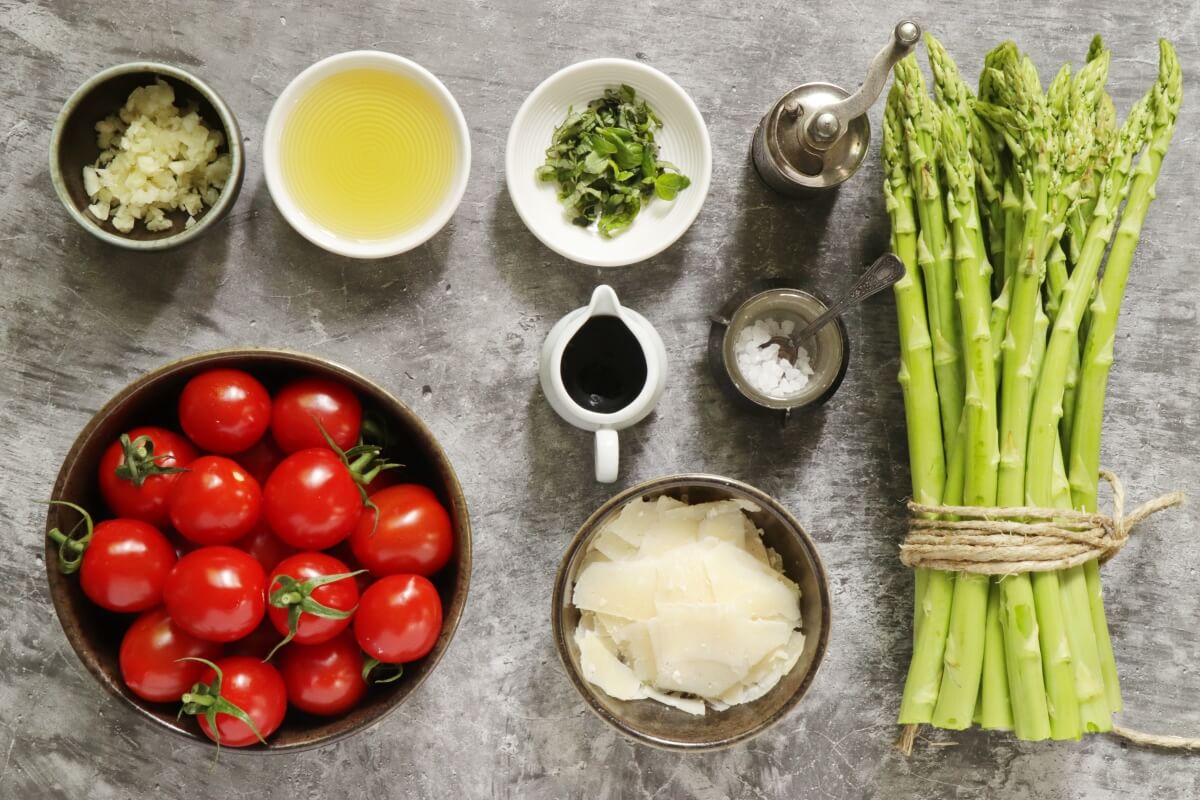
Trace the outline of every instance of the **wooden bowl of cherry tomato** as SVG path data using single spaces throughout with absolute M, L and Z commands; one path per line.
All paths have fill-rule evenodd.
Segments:
M 46 562 L 51 596 L 65 634 L 84 665 L 103 685 L 153 723 L 196 741 L 263 752 L 295 751 L 326 744 L 376 724 L 422 683 L 446 651 L 465 606 L 471 569 L 470 522 L 461 487 L 446 454 L 414 412 L 384 389 L 351 370 L 314 356 L 278 350 L 237 349 L 193 355 L 142 376 L 116 395 L 87 424 L 64 458 L 48 512 Z

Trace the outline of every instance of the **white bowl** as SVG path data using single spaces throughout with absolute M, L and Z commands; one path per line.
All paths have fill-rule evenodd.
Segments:
M 391 53 L 364 50 L 347 52 L 328 57 L 311 65 L 290 82 L 275 102 L 267 121 L 263 145 L 264 171 L 269 191 L 276 206 L 292 227 L 308 240 L 328 251 L 353 258 L 379 258 L 391 256 L 413 249 L 432 237 L 448 222 L 462 199 L 469 178 L 471 155 L 469 131 L 461 109 L 447 88 L 430 72 L 413 61 Z M 280 144 L 283 130 L 294 107 L 315 84 L 332 75 L 349 70 L 366 68 L 385 70 L 404 76 L 426 89 L 437 101 L 452 126 L 459 156 L 455 165 L 452 185 L 436 212 L 418 227 L 388 239 L 359 239 L 340 235 L 315 222 L 297 205 L 282 174 Z
M 512 202 L 528 229 L 549 248 L 569 259 L 592 266 L 613 267 L 637 263 L 659 254 L 682 236 L 698 215 L 709 189 L 712 169 L 711 145 L 706 125 L 694 102 L 680 86 L 662 72 L 639 62 L 625 59 L 607 58 L 583 61 L 558 71 L 538 86 L 521 106 L 510 129 L 506 150 L 506 179 Z M 534 171 L 543 164 L 554 131 L 572 107 L 582 110 L 591 101 L 603 96 L 604 90 L 627 84 L 658 114 L 664 125 L 655 134 L 662 159 L 674 163 L 692 183 L 671 202 L 656 198 L 644 206 L 631 225 L 607 240 L 594 227 L 575 226 L 557 197 L 558 183 L 538 180 Z

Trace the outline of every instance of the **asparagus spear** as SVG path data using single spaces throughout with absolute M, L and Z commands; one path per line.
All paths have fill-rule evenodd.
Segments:
M 946 479 L 942 432 L 930 336 L 917 257 L 917 233 L 913 209 L 913 190 L 906 158 L 901 152 L 903 103 L 900 88 L 894 83 L 885 106 L 882 152 L 886 177 L 884 184 L 885 200 L 892 223 L 893 249 L 906 267 L 906 274 L 894 287 L 900 331 L 901 363 L 899 378 L 904 393 L 913 497 L 924 504 L 941 503 Z M 899 721 L 903 724 L 931 722 L 942 670 L 943 652 L 951 609 L 953 578 L 948 573 L 918 569 L 916 600 L 914 606 L 914 649 L 902 702 Z
M 1001 448 L 996 501 L 1000 505 L 1019 505 L 1023 502 L 1025 445 L 1032 386 L 1037 319 L 1041 310 L 1040 291 L 1045 272 L 1045 232 L 1049 211 L 1049 188 L 1053 149 L 1056 142 L 1047 129 L 1046 102 L 1032 64 L 1018 53 L 1015 46 L 1003 46 L 990 52 L 980 87 L 980 96 L 993 98 L 993 102 L 977 101 L 976 109 L 1006 141 L 1022 199 L 1022 234 L 1018 262 L 1011 277 L 1011 307 L 1002 346 L 999 438 Z M 1058 690 L 1057 684 L 1047 685 L 1042 662 L 1042 608 L 1035 602 L 1033 582 L 1028 575 L 1015 575 L 1001 582 L 1001 617 L 1015 729 L 1021 739 L 1042 739 L 1053 732 L 1049 724 L 1047 691 Z M 1055 595 L 1043 588 L 1040 600 Z
M 1138 238 L 1152 199 L 1162 162 L 1171 140 L 1182 96 L 1180 68 L 1173 48 L 1167 40 L 1160 40 L 1160 64 L 1158 81 L 1153 90 L 1151 109 L 1154 117 L 1150 127 L 1149 149 L 1137 165 L 1126 204 L 1096 297 L 1091 307 L 1091 322 L 1084 351 L 1078 387 L 1069 474 L 1075 506 L 1087 510 L 1095 509 L 1099 467 L 1100 427 L 1108 374 L 1113 358 L 1113 344 L 1117 319 Z
M 940 153 L 942 174 L 947 187 L 946 209 L 951 225 L 955 275 L 957 280 L 966 383 L 963 412 L 967 433 L 963 500 L 967 505 L 994 506 L 998 457 L 996 413 L 996 383 L 990 329 L 990 265 L 984 249 L 975 190 L 976 175 L 968 138 L 974 119 L 969 93 L 949 55 L 933 36 L 926 37 L 937 97 L 943 106 Z M 983 665 L 989 582 L 987 576 L 963 573 L 957 576 L 941 687 L 933 721 L 938 727 L 960 729 L 969 726 L 979 695 Z
M 931 336 L 944 444 L 949 447 L 953 444 L 963 400 L 963 377 L 958 348 L 958 326 L 955 312 L 951 246 L 945 222 L 936 152 L 939 126 L 937 108 L 926 93 L 924 80 L 914 54 L 897 63 L 894 69 L 894 84 L 899 86 L 904 108 L 902 142 L 906 143 L 910 176 L 914 187 L 920 228 L 918 239 L 918 260 L 923 268 L 929 327 Z
M 1031 415 L 1026 492 L 1031 504 L 1071 508 L 1070 490 L 1062 463 L 1059 427 L 1068 368 L 1078 344 L 1078 330 L 1086 305 L 1092 293 L 1103 255 L 1115 224 L 1117 210 L 1126 191 L 1132 160 L 1144 146 L 1148 99 L 1137 102 L 1121 131 L 1112 162 L 1103 183 L 1094 215 L 1070 278 L 1062 291 L 1062 305 L 1057 315 L 1038 383 Z M 1069 641 L 1082 729 L 1086 731 L 1102 731 L 1112 728 L 1095 623 L 1089 604 L 1084 567 L 1074 567 L 1059 576 L 1062 603 L 1068 623 L 1066 633 Z
M 1158 80 L 1152 92 L 1149 148 L 1138 163 L 1128 195 L 1128 199 L 1091 312 L 1075 403 L 1069 472 L 1073 503 L 1077 509 L 1096 510 L 1097 502 L 1101 419 L 1108 375 L 1113 360 L 1113 342 L 1120 305 L 1136 245 L 1174 129 L 1182 97 L 1181 72 L 1173 46 L 1164 39 L 1159 42 L 1160 54 Z M 1091 611 L 1108 701 L 1113 712 L 1121 709 L 1121 699 L 1110 637 L 1104 614 L 1098 564 L 1093 561 L 1084 566 Z

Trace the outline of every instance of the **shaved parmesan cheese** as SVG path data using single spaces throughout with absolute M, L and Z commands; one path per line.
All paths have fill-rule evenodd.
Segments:
M 578 578 L 574 589 L 573 602 L 580 610 L 606 613 L 632 620 L 644 620 L 653 617 L 656 612 L 654 596 L 657 582 L 657 564 L 652 561 L 631 561 L 627 562 L 599 562 L 591 564 Z
M 621 700 L 643 699 L 648 696 L 644 686 L 627 666 L 620 661 L 617 656 L 608 650 L 594 631 L 581 625 L 576 632 L 576 641 L 580 649 L 582 669 L 585 679 L 601 687 L 608 695 Z
M 781 572 L 781 558 L 763 545 L 760 532 L 746 514 L 760 509 L 747 501 L 726 501 L 689 505 L 665 496 L 652 501 L 637 499 L 626 505 L 593 539 L 577 573 L 572 599 L 582 616 L 575 635 L 584 677 L 615 699 L 652 699 L 691 714 L 704 714 L 706 707 L 720 710 L 761 697 L 795 666 L 803 649 L 798 586 Z

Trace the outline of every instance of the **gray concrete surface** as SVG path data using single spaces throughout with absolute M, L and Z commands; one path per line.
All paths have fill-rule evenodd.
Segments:
M 1105 428 L 1105 460 L 1137 498 L 1174 487 L 1200 493 L 1200 436 L 1196 197 L 1200 192 L 1197 102 L 1200 9 L 1192 0 L 934 3 L 851 0 L 839 4 L 654 0 L 642 3 L 439 2 L 241 3 L 172 0 L 26 3 L 0 0 L 0 602 L 0 798 L 136 798 L 510 797 L 515 798 L 1183 798 L 1200 796 L 1200 760 L 1133 749 L 1104 736 L 1077 743 L 1020 744 L 1001 734 L 938 735 L 907 760 L 892 750 L 894 716 L 910 646 L 911 580 L 895 558 L 908 480 L 891 299 L 881 295 L 847 318 L 854 342 L 850 372 L 834 402 L 781 433 L 773 421 L 743 416 L 718 392 L 703 358 L 707 314 L 746 281 L 778 274 L 834 294 L 888 241 L 876 152 L 836 197 L 797 203 L 773 196 L 756 181 L 745 159 L 753 125 L 779 94 L 806 78 L 853 84 L 897 17 L 910 12 L 938 34 L 972 75 L 987 48 L 1004 37 L 1016 38 L 1048 76 L 1063 60 L 1080 61 L 1097 30 L 1114 49 L 1111 88 L 1122 110 L 1152 81 L 1158 35 L 1176 40 L 1190 91 L 1129 284 Z M 135 375 L 182 354 L 236 344 L 282 345 L 329 356 L 380 380 L 416 409 L 442 439 L 464 481 L 476 527 L 477 558 L 469 609 L 446 661 L 410 702 L 370 732 L 319 752 L 263 760 L 226 752 L 214 769 L 207 750 L 156 732 L 108 697 L 75 660 L 49 606 L 41 560 L 42 507 L 65 449 L 94 410 Z M 633 746 L 590 715 L 565 678 L 552 646 L 547 613 L 552 577 L 567 537 L 612 490 L 591 481 L 588 436 L 559 422 L 536 388 L 536 353 L 549 325 L 606 280 L 663 332 L 673 368 L 658 414 L 626 436 L 622 484 L 674 471 L 704 470 L 745 479 L 782 498 L 818 539 L 832 579 L 835 626 L 826 662 L 805 702 L 772 733 L 726 752 L 686 757 Z M 413 254 L 376 263 L 353 263 L 320 252 L 291 231 L 270 203 L 260 170 L 258 143 L 272 100 L 293 75 L 319 57 L 363 46 L 411 56 L 440 75 L 460 101 L 471 126 L 475 162 L 466 199 L 449 228 Z M 650 264 L 604 272 L 567 263 L 541 246 L 520 223 L 504 191 L 502 150 L 509 122 L 526 93 L 554 69 L 601 54 L 641 58 L 675 76 L 694 96 L 712 131 L 715 175 L 708 204 L 688 236 Z M 51 191 L 45 162 L 50 125 L 68 92 L 101 67 L 132 58 L 157 58 L 189 67 L 221 90 L 242 123 L 250 159 L 245 186 L 233 214 L 210 236 L 176 253 L 141 257 L 103 247 L 72 224 Z M 1106 573 L 1110 615 L 1128 705 L 1122 723 L 1200 735 L 1197 514 L 1195 505 L 1151 521 Z

